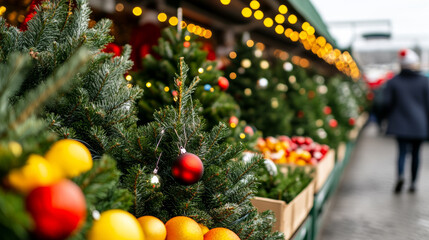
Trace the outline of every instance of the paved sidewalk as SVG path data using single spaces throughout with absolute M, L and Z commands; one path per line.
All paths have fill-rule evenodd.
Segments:
M 406 173 L 406 180 L 403 191 L 400 195 L 393 195 L 393 186 L 395 182 L 396 160 L 396 141 L 391 138 L 387 138 L 378 134 L 378 129 L 372 122 L 364 130 L 355 148 L 338 190 L 332 199 L 331 207 L 327 210 L 327 214 L 318 240 L 414 240 L 429 239 L 429 143 L 424 143 L 421 155 L 421 165 L 417 192 L 413 194 L 408 193 L 408 187 L 410 176 L 410 162 L 407 158 Z

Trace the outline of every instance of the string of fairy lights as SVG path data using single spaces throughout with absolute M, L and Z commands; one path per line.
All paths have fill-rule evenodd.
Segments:
M 349 52 L 346 51 L 342 52 L 338 49 L 336 49 L 322 36 L 315 37 L 316 32 L 314 27 L 308 22 L 304 21 L 300 28 L 303 30 L 295 31 L 292 27 L 299 30 L 299 26 L 295 26 L 298 22 L 298 17 L 294 14 L 289 13 L 288 8 L 285 4 L 280 5 L 274 17 L 267 16 L 260 8 L 260 4 L 258 0 L 251 0 L 248 6 L 242 8 L 241 13 L 243 17 L 248 18 L 254 17 L 257 20 L 262 21 L 264 26 L 268 28 L 274 27 L 274 30 L 277 34 L 282 35 L 294 42 L 300 42 L 306 50 L 310 51 L 326 62 L 336 67 L 340 71 L 354 79 L 358 79 L 360 76 L 359 68 Z M 302 58 L 296 57 L 294 63 L 300 63 L 299 65 L 306 65 L 305 59 L 301 62 Z M 230 4 L 232 0 L 220 0 L 221 4 L 226 6 Z

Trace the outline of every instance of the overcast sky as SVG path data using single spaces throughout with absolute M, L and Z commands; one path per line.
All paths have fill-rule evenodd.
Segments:
M 391 32 L 394 39 L 399 40 L 404 40 L 417 42 L 421 45 L 428 45 L 429 41 L 429 0 L 311 0 L 311 1 L 327 24 L 331 33 L 340 47 L 348 47 L 353 40 L 353 36 L 357 36 L 364 32 L 388 32 L 389 28 L 386 23 L 382 23 L 367 25 L 359 24 L 354 28 L 350 25 L 344 25 L 338 24 L 338 22 L 351 21 L 386 20 L 390 20 L 391 24 Z

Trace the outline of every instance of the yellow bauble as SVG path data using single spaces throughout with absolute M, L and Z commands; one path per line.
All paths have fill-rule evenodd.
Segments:
M 93 165 L 92 158 L 90 153 L 86 146 L 79 142 L 75 140 L 66 139 L 56 142 L 45 155 L 46 159 L 53 164 L 58 166 L 63 172 L 67 177 L 74 177 L 79 175 L 91 169 Z
M 215 228 L 213 229 L 212 229 L 204 235 L 204 240 L 240 240 L 240 238 L 232 231 L 228 229 L 224 228 Z
M 203 240 L 203 234 L 200 227 L 197 222 L 196 222 L 192 219 L 188 217 L 180 216 L 171 219 L 165 224 L 167 231 L 167 236 L 166 240 Z
M 19 169 L 15 169 L 11 171 L 7 178 L 8 183 L 15 189 L 24 194 L 29 193 L 33 189 L 37 187 L 42 186 L 49 185 L 58 181 L 62 178 L 62 171 L 57 168 L 56 166 L 49 163 L 46 159 L 39 155 L 31 154 L 28 159 L 26 165 Z
M 139 223 L 135 217 L 129 213 L 125 211 L 117 209 L 113 209 L 102 213 L 99 219 L 95 221 L 89 233 L 88 239 L 91 240 L 145 240 L 142 230 Z
M 207 233 L 209 231 L 208 227 L 207 227 L 204 225 L 200 223 L 199 224 L 199 225 L 202 231 L 203 235 Z
M 142 228 L 145 239 L 154 240 L 165 240 L 167 233 L 166 228 L 163 222 L 157 218 L 152 216 L 144 216 L 137 219 L 140 224 L 141 228 Z

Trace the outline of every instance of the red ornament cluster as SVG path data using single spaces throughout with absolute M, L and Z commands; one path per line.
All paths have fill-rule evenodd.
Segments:
M 35 16 L 36 12 L 36 7 L 41 4 L 41 2 L 44 0 L 33 0 L 30 5 L 29 10 L 23 22 L 20 26 L 20 30 L 22 31 L 26 31 L 28 28 L 28 22 Z
M 295 136 L 290 139 L 290 145 L 292 150 L 295 151 L 303 150 L 304 151 L 308 151 L 311 155 L 312 159 L 311 160 L 312 163 L 321 161 L 330 149 L 328 145 L 318 143 L 313 141 L 313 139 L 309 137 L 297 136 Z
M 339 125 L 338 124 L 337 120 L 333 119 L 330 119 L 329 121 L 329 125 L 331 128 L 335 128 Z
M 328 115 L 332 113 L 332 111 L 331 107 L 327 106 L 325 106 L 323 110 L 324 114 Z

